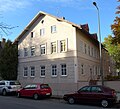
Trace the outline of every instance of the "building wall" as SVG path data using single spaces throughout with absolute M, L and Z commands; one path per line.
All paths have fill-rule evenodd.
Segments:
M 49 16 L 44 16 L 40 18 L 39 18 L 32 27 L 28 30 L 26 34 L 23 35 L 18 44 L 19 55 L 18 74 L 18 79 L 22 84 L 23 86 L 29 83 L 34 83 L 38 82 L 43 83 L 49 83 L 53 90 L 53 95 L 57 95 L 59 92 L 59 86 L 63 87 L 69 85 L 67 84 L 72 84 L 74 85 L 75 80 L 75 76 L 76 72 L 75 67 L 76 47 L 76 38 L 75 40 L 76 31 L 75 27 L 67 23 L 58 21 L 58 20 Z M 57 75 L 56 77 L 52 77 L 51 74 L 51 65 L 55 65 L 53 64 L 57 65 Z M 61 64 L 66 64 L 67 68 L 67 75 L 65 76 L 61 76 Z M 66 49 L 64 52 L 60 52 L 60 42 L 61 40 L 65 40 L 66 44 Z M 57 49 L 56 53 L 51 53 L 51 42 L 56 42 Z M 40 46 L 41 44 L 45 44 L 46 46 L 46 54 L 42 55 L 40 53 Z M 40 66 L 43 65 L 45 66 L 45 77 L 40 77 Z M 35 67 L 35 76 L 33 77 L 30 76 L 30 67 L 33 66 Z M 30 53 L 30 48 L 31 46 L 35 46 L 35 56 L 31 56 Z M 23 76 L 23 73 L 24 67 L 28 67 L 28 76 L 26 77 Z M 54 33 L 51 33 L 51 27 L 52 25 L 56 25 L 56 30 L 58 30 Z M 40 30 L 41 28 L 45 28 L 45 32 L 44 36 L 40 36 Z M 24 48 L 28 48 L 28 56 L 25 57 L 24 54 Z M 31 36 L 31 32 L 35 32 L 35 35 L 32 39 Z M 44 20 L 44 24 L 40 22 Z M 69 88 L 67 89 L 68 91 L 69 89 Z M 66 89 L 62 89 L 65 90 L 67 90 Z
M 90 79 L 94 79 L 96 80 L 100 74 L 99 69 L 99 49 L 96 43 L 94 43 L 94 40 L 90 40 L 90 38 L 86 37 L 85 34 L 84 34 L 81 32 L 77 30 L 77 52 L 78 68 L 78 81 L 90 81 Z
M 53 95 L 63 95 L 66 93 L 77 90 L 84 85 L 88 85 L 91 78 L 92 79 L 101 79 L 99 78 L 98 78 L 100 74 L 99 69 L 100 71 L 99 64 L 99 46 L 92 40 L 75 27 L 74 27 L 70 24 L 65 22 L 59 21 L 55 18 L 47 15 L 43 16 L 41 16 L 28 30 L 21 38 L 19 41 L 18 46 L 19 54 L 18 75 L 18 79 L 22 84 L 23 86 L 29 83 L 38 83 L 36 82 L 45 83 L 49 83 L 53 90 Z M 56 64 L 57 68 L 57 74 L 54 78 L 51 74 L 51 66 Z M 66 69 L 67 75 L 63 76 L 62 74 L 61 76 L 61 64 L 66 64 Z M 60 41 L 61 41 L 64 40 L 66 44 L 65 49 L 64 53 L 60 51 Z M 51 44 L 52 42 L 56 42 L 56 53 L 51 53 Z M 40 74 L 40 68 L 41 66 L 45 66 L 45 77 L 41 77 Z M 44 44 L 46 49 L 45 50 L 45 54 L 41 56 L 40 49 L 41 44 Z M 35 66 L 35 76 L 33 77 L 30 75 L 31 71 L 30 70 L 31 66 Z M 30 47 L 34 46 L 35 48 L 35 55 L 31 56 Z M 29 68 L 28 69 L 28 75 L 25 77 L 23 76 L 24 68 L 25 67 Z M 51 26 L 54 26 L 52 25 L 56 25 L 56 31 L 55 33 L 51 33 Z M 40 29 L 41 29 L 44 28 L 45 30 L 44 35 L 40 37 Z M 24 57 L 24 48 L 28 48 L 28 55 Z M 31 32 L 33 31 L 34 35 L 31 39 Z

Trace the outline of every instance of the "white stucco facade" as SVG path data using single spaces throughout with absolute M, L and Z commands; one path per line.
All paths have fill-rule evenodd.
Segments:
M 88 32 L 82 29 L 81 26 L 76 25 L 67 21 L 67 20 L 55 17 L 51 15 L 41 12 L 35 17 L 20 35 L 17 39 L 18 43 L 19 57 L 18 56 L 19 61 L 18 66 L 18 80 L 24 85 L 30 83 L 34 83 L 38 82 L 43 83 L 49 83 L 53 90 L 53 95 L 63 95 L 65 92 L 74 91 L 78 89 L 78 83 L 81 82 L 85 82 L 85 84 L 88 84 L 90 79 L 98 79 L 99 73 L 99 50 L 98 41 L 94 41 L 97 39 L 91 38 L 93 36 Z M 52 46 L 53 42 L 55 45 L 55 51 L 53 54 L 52 50 Z M 33 47 L 34 51 L 34 55 L 32 57 L 31 54 L 31 47 Z M 55 30 L 52 34 L 51 26 L 55 26 Z M 41 53 L 41 47 L 43 47 L 44 51 L 42 55 Z M 40 33 L 41 29 L 43 29 L 43 33 Z M 31 38 L 31 32 L 33 32 L 32 35 L 33 35 Z M 25 49 L 26 51 L 26 57 L 25 54 Z

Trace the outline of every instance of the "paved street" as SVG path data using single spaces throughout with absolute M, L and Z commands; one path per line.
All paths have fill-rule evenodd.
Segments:
M 103 109 L 103 108 L 98 106 L 82 105 L 79 104 L 71 105 L 67 103 L 63 100 L 47 99 L 40 100 L 36 100 L 25 98 L 17 98 L 14 96 L 0 96 L 0 109 Z M 109 109 L 113 109 L 115 108 L 111 108 Z

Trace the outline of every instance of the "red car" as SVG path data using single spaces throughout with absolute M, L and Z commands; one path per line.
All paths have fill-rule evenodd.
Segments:
M 82 102 L 87 103 L 96 103 L 94 104 L 98 103 L 103 107 L 107 107 L 116 102 L 117 99 L 115 90 L 108 87 L 96 85 L 94 86 L 85 86 L 80 89 L 76 92 L 72 94 L 65 94 L 63 98 L 65 101 L 68 101 L 68 103 L 73 104 L 77 102 L 84 103 Z
M 17 97 L 33 97 L 35 100 L 39 98 L 40 97 L 50 97 L 52 94 L 52 90 L 49 86 L 48 84 L 41 84 L 37 83 L 35 84 L 30 84 L 21 89 L 17 91 Z

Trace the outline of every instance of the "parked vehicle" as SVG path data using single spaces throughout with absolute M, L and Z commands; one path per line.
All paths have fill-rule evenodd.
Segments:
M 108 87 L 96 85 L 94 86 L 85 86 L 80 89 L 76 92 L 71 94 L 65 94 L 63 98 L 65 101 L 68 101 L 68 103 L 73 104 L 77 102 L 82 103 L 98 103 L 103 107 L 107 107 L 111 105 L 116 102 L 117 99 L 115 90 Z
M 34 84 L 31 84 L 27 85 L 23 88 L 17 91 L 17 97 L 33 97 L 35 100 L 39 98 L 40 97 L 50 97 L 52 94 L 52 90 L 49 86 L 48 84 L 43 84 L 38 83 Z
M 6 80 L 2 80 L 1 82 L 0 80 L 0 94 L 4 95 L 4 96 L 8 94 L 9 93 L 14 93 L 19 89 L 21 88 L 21 84 L 17 81 L 9 80 L 10 81 Z

